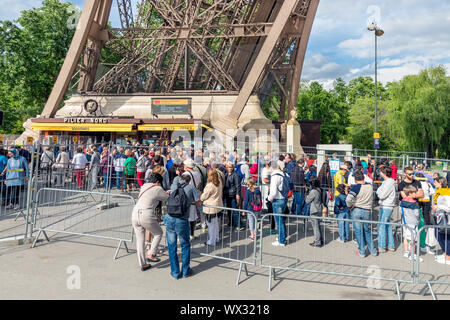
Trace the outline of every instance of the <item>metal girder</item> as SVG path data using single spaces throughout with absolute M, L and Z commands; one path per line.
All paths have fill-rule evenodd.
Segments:
M 296 58 L 295 61 L 295 67 L 292 78 L 292 84 L 289 100 L 289 106 L 288 113 L 290 113 L 297 105 L 299 85 L 300 85 L 301 74 L 303 69 L 303 64 L 306 52 L 307 45 L 311 31 L 315 15 L 319 4 L 319 0 L 303 0 L 302 12 L 304 13 L 306 4 L 308 5 L 306 18 L 305 23 L 302 34 L 299 40 Z
M 247 102 L 255 87 L 256 82 L 261 75 L 276 44 L 281 35 L 284 28 L 293 10 L 298 3 L 298 0 L 294 1 L 285 1 L 281 7 L 273 26 L 260 51 L 258 55 L 234 105 L 229 115 L 229 121 L 233 122 L 237 122 Z
M 53 115 L 59 106 L 72 79 L 78 92 L 119 93 L 149 93 L 168 94 L 181 90 L 209 94 L 213 92 L 235 92 L 239 94 L 231 113 L 224 121 L 235 125 L 250 95 L 263 88 L 265 94 L 275 88 L 271 93 L 280 96 L 282 102 L 278 109 L 283 117 L 286 106 L 293 107 L 297 99 L 298 84 L 311 28 L 319 0 L 141 0 L 137 16 L 133 16 L 132 0 L 116 0 L 121 28 L 106 29 L 108 18 L 110 14 L 112 0 L 85 0 L 80 29 L 77 30 L 60 74 L 44 110 L 43 117 Z M 112 68 L 95 83 L 101 50 L 106 46 L 123 57 L 119 63 L 107 65 Z
M 110 39 L 111 42 L 124 41 L 124 40 L 133 41 L 145 41 L 149 39 L 166 40 L 180 40 L 193 39 L 216 38 L 239 38 L 260 37 L 264 37 L 268 35 L 273 23 L 250 23 L 248 24 L 222 24 L 212 25 L 205 27 L 198 26 L 186 27 L 166 27 L 139 29 L 127 29 L 116 28 L 111 30 L 117 34 L 114 38 Z M 133 30 L 133 35 L 127 35 L 127 33 L 132 30 Z M 124 36 L 119 35 L 124 32 Z
M 88 38 L 91 26 L 98 11 L 100 0 L 86 0 L 79 22 L 81 28 L 77 28 L 68 51 L 68 53 L 48 100 L 41 115 L 43 117 L 53 117 L 62 102 L 78 63 L 85 44 Z
M 129 0 L 117 0 L 117 3 L 121 24 L 123 28 L 130 28 L 134 25 L 134 21 L 132 8 L 131 1 Z

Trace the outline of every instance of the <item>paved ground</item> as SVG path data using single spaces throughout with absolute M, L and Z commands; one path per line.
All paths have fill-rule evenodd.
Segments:
M 169 273 L 169 264 L 167 255 L 149 271 L 141 272 L 137 264 L 137 257 L 134 250 L 134 244 L 130 244 L 130 254 L 121 249 L 118 260 L 113 260 L 118 241 L 49 233 L 51 242 L 40 241 L 36 248 L 30 249 L 30 244 L 13 246 L 0 241 L 0 282 L 2 286 L 0 299 L 226 299 L 280 299 L 397 299 L 395 281 L 375 281 L 365 278 L 356 278 L 290 270 L 276 270 L 276 280 L 272 281 L 272 291 L 268 292 L 268 267 L 248 266 L 249 277 L 242 273 L 240 286 L 235 286 L 240 264 L 201 255 L 206 253 L 234 259 L 244 259 L 251 262 L 254 245 L 247 238 L 248 232 L 232 232 L 222 225 L 222 240 L 214 250 L 202 246 L 206 235 L 196 232 L 201 237 L 193 242 L 192 265 L 195 274 L 192 278 L 173 280 Z M 292 219 L 287 222 L 289 237 L 289 245 L 283 248 L 270 246 L 276 235 L 264 236 L 262 265 L 358 274 L 364 276 L 378 274 L 384 278 L 409 279 L 411 265 L 408 259 L 403 258 L 399 240 L 396 239 L 397 251 L 363 259 L 355 255 L 356 244 L 350 242 L 342 244 L 336 241 L 337 235 L 336 225 L 328 224 L 323 226 L 326 246 L 322 248 L 313 248 L 308 245 L 313 239 L 310 223 L 305 231 L 303 222 Z M 122 236 L 129 239 L 131 207 L 128 200 L 116 198 L 113 202 L 118 202 L 120 207 L 99 211 L 91 198 L 85 198 L 74 195 L 68 197 L 41 199 L 42 219 L 36 224 L 44 226 L 52 223 L 55 228 L 64 228 L 69 231 L 89 231 L 99 235 Z M 435 279 L 450 281 L 450 266 L 436 264 L 432 255 L 424 255 L 420 268 L 423 281 Z M 425 285 L 402 284 L 400 288 L 404 299 L 432 299 L 430 294 L 422 295 Z M 434 285 L 433 288 L 439 299 L 448 299 L 450 295 L 449 285 Z M 69 289 L 67 283 L 74 279 L 72 273 L 80 268 L 80 289 Z M 256 252 L 260 253 L 260 246 L 258 242 Z M 53 205 L 56 198 L 59 205 Z
M 277 280 L 272 283 L 272 292 L 268 293 L 268 269 L 250 266 L 248 278 L 243 271 L 240 286 L 235 285 L 239 267 L 238 263 L 232 263 L 206 257 L 192 253 L 192 266 L 196 273 L 192 278 L 173 280 L 169 274 L 168 257 L 163 254 L 161 262 L 154 264 L 154 268 L 142 273 L 137 265 L 137 258 L 135 253 L 128 254 L 122 249 L 117 260 L 112 259 L 117 243 L 70 236 L 61 236 L 58 241 L 54 237 L 50 243 L 42 242 L 35 248 L 31 249 L 26 245 L 0 248 L 0 282 L 2 286 L 0 293 L 0 299 L 226 299 L 282 299 L 397 299 L 394 282 L 383 282 L 380 290 L 367 288 L 367 280 L 363 279 L 288 271 L 279 271 Z M 431 299 L 431 295 L 422 296 L 418 294 L 424 285 L 413 286 L 402 283 L 401 288 L 404 299 Z M 68 266 L 79 266 L 81 274 L 81 289 L 68 290 L 67 285 L 69 277 Z M 447 299 L 449 290 L 443 286 L 435 288 L 439 299 Z

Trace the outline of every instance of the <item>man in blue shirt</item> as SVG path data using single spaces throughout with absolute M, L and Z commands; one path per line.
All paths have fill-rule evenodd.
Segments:
M 171 269 L 171 276 L 178 280 L 181 275 L 184 279 L 192 274 L 192 270 L 190 267 L 190 251 L 191 247 L 190 238 L 189 212 L 188 208 L 181 218 L 170 216 L 170 213 L 164 215 L 164 223 L 166 226 L 166 235 L 168 246 L 168 250 Z M 178 187 L 178 183 L 185 193 L 187 198 L 187 202 L 192 205 L 202 205 L 196 188 L 190 183 L 191 177 L 190 175 L 182 175 L 177 182 L 175 180 L 171 187 L 171 191 L 174 192 Z M 179 262 L 177 252 L 177 240 L 178 236 L 180 240 L 182 263 L 182 268 L 180 272 Z

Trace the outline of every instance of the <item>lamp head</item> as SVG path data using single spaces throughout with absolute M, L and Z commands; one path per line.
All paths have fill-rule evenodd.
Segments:
M 377 29 L 375 32 L 376 36 L 380 37 L 381 36 L 384 34 L 384 31 L 380 29 Z
M 369 25 L 368 28 L 369 31 L 374 31 L 378 28 L 377 27 L 375 23 L 373 23 Z

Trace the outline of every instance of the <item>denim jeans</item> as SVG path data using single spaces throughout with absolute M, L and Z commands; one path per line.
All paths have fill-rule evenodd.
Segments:
M 303 215 L 303 210 L 305 203 L 305 197 L 303 193 L 299 192 L 294 192 L 294 197 L 291 209 L 291 213 L 294 215 Z
M 110 187 L 110 178 L 107 173 L 104 173 L 103 176 L 105 185 L 105 189 L 109 189 Z
M 171 274 L 173 278 L 179 279 L 180 274 L 184 277 L 188 276 L 190 272 L 190 250 L 191 246 L 190 241 L 190 228 L 188 220 L 178 218 L 174 218 L 168 215 L 163 215 L 164 223 L 166 226 L 166 235 L 168 246 L 168 251 L 171 269 Z M 177 238 L 179 237 L 181 248 L 182 268 L 181 273 L 177 252 Z
M 344 241 L 348 241 L 349 239 L 349 222 L 347 221 L 338 221 L 338 230 L 340 239 Z M 335 216 L 338 218 L 345 219 L 349 219 L 349 215 L 347 211 L 343 211 L 345 212 L 341 212 Z
M 116 185 L 117 189 L 125 189 L 125 185 L 124 172 L 120 171 L 116 171 Z
M 279 243 L 284 244 L 286 243 L 286 228 L 285 224 L 284 217 L 280 216 L 275 216 L 275 220 L 278 231 L 278 239 Z M 287 203 L 287 199 L 274 199 L 272 205 L 274 214 L 283 214 L 285 210 Z
M 357 221 L 353 222 L 356 238 L 358 245 L 358 250 L 361 255 L 365 256 L 365 249 L 366 243 L 372 255 L 376 255 L 377 252 L 370 228 L 370 225 L 367 223 L 355 222 Z M 362 209 L 356 208 L 352 210 L 352 220 L 370 220 L 370 211 Z
M 232 212 L 231 216 L 228 210 L 228 217 L 232 216 L 232 226 L 240 228 L 242 224 L 241 222 L 240 213 L 241 212 L 236 211 L 232 211 Z M 226 207 L 229 208 L 237 208 L 237 201 L 235 196 L 231 196 L 233 197 L 226 197 Z
M 394 249 L 395 247 L 394 239 L 391 225 L 381 224 L 379 224 L 378 229 L 378 248 L 381 249 L 386 249 L 386 234 L 387 232 L 388 244 L 388 248 L 390 248 Z M 382 222 L 390 222 L 390 219 L 393 212 L 393 208 L 387 207 L 380 207 L 379 217 L 379 221 Z

